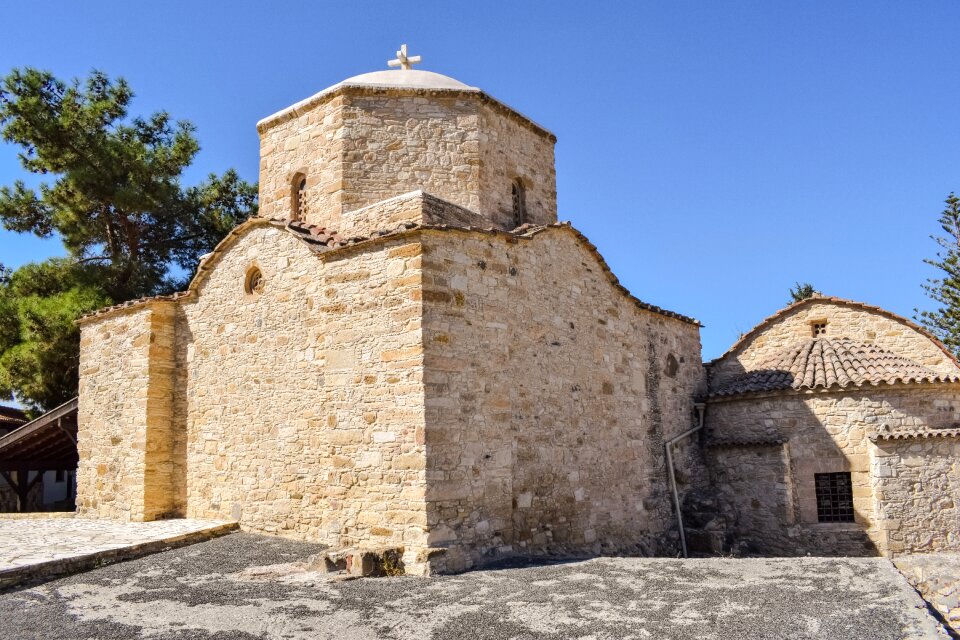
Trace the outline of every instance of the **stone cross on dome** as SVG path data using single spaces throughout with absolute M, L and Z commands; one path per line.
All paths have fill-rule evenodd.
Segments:
M 411 70 L 413 64 L 421 63 L 421 56 L 417 56 L 407 57 L 407 44 L 402 44 L 400 50 L 396 52 L 397 59 L 388 61 L 388 67 L 400 67 L 404 70 Z

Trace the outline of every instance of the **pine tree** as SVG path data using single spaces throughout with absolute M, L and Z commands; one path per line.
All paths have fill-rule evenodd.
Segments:
M 20 147 L 21 167 L 45 181 L 30 189 L 22 179 L 0 189 L 0 222 L 7 230 L 62 240 L 68 257 L 25 265 L 12 272 L 0 267 L 0 399 L 17 398 L 34 409 L 50 408 L 76 394 L 78 377 L 79 331 L 73 322 L 78 316 L 102 306 L 145 296 L 168 293 L 184 286 L 183 274 L 192 272 L 201 255 L 210 251 L 234 226 L 257 212 L 257 189 L 230 170 L 189 188 L 181 185 L 182 172 L 192 163 L 199 149 L 192 125 L 161 112 L 145 117 L 131 117 L 128 110 L 134 93 L 123 79 L 113 81 L 102 72 L 94 72 L 84 81 L 63 82 L 48 72 L 28 68 L 14 71 L 0 80 L 0 132 L 4 141 Z
M 810 298 L 819 293 L 814 288 L 812 284 L 808 282 L 802 283 L 797 282 L 794 287 L 790 288 L 790 294 L 791 298 L 787 304 L 791 304 Z
M 944 236 L 930 236 L 940 247 L 935 259 L 925 259 L 924 262 L 936 268 L 940 273 L 939 278 L 928 278 L 928 282 L 922 285 L 928 296 L 938 305 L 934 311 L 920 311 L 915 309 L 915 318 L 954 353 L 960 355 L 960 198 L 951 192 L 945 201 L 946 206 L 938 220 Z

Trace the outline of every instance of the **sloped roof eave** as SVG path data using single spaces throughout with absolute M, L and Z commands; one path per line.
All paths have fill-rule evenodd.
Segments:
M 945 377 L 938 379 L 912 380 L 899 380 L 891 382 L 867 382 L 859 384 L 849 383 L 845 385 L 833 384 L 829 386 L 801 387 L 787 387 L 775 389 L 725 392 L 715 392 L 708 394 L 706 398 L 706 402 L 718 402 L 766 398 L 797 396 L 813 394 L 829 394 L 849 392 L 915 387 L 924 387 L 936 385 L 960 384 L 960 376 L 955 377 Z
M 284 220 L 254 217 L 232 229 L 218 245 L 200 261 L 197 270 L 186 291 L 168 295 L 143 298 L 104 308 L 83 316 L 76 321 L 79 326 L 118 312 L 137 309 L 153 303 L 184 302 L 194 297 L 207 272 L 211 270 L 224 252 L 243 234 L 256 226 L 271 226 L 284 228 L 292 235 L 309 246 L 315 254 L 326 257 L 332 256 L 341 251 L 374 243 L 382 242 L 425 231 L 478 233 L 530 239 L 551 229 L 562 229 L 573 233 L 577 240 L 595 257 L 612 286 L 640 309 L 698 327 L 704 326 L 696 319 L 640 300 L 621 284 L 595 245 L 569 222 L 559 222 L 541 226 L 526 224 L 511 231 L 493 228 L 462 227 L 446 225 L 426 225 L 414 223 L 402 223 L 395 228 L 376 232 L 369 236 L 346 238 L 334 232 L 311 225 Z

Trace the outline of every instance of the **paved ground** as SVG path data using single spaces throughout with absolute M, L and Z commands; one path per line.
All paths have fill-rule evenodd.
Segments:
M 958 638 L 960 638 L 960 554 L 943 552 L 919 555 L 906 555 L 897 557 L 895 563 L 907 579 L 940 614 L 945 622 L 951 627 Z
M 216 640 L 327 638 L 345 640 L 436 638 L 544 639 L 761 639 L 814 638 L 872 640 L 943 637 L 920 600 L 887 560 L 877 559 L 678 560 L 609 558 L 555 565 L 480 571 L 437 578 L 387 578 L 334 582 L 320 574 L 302 573 L 253 579 L 245 568 L 299 561 L 321 550 L 318 546 L 247 534 L 232 535 L 0 595 L 0 634 L 20 640 L 47 638 L 78 639 L 147 638 Z
M 107 521 L 70 518 L 32 519 L 5 519 L 0 516 L 0 572 L 20 567 L 134 546 L 161 540 L 168 540 L 222 526 L 226 523 L 220 521 L 183 519 L 136 523 L 124 523 Z

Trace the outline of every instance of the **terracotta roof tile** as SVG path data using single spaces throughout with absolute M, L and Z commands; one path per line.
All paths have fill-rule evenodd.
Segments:
M 941 374 L 909 359 L 886 351 L 876 346 L 860 343 L 847 339 L 821 338 L 807 340 L 785 349 L 753 370 L 744 373 L 712 390 L 709 396 L 714 397 L 783 390 L 798 390 L 900 383 L 960 382 L 960 375 Z
M 707 440 L 706 445 L 709 448 L 735 446 L 777 446 L 781 445 L 787 441 L 783 436 L 742 436 L 740 437 L 712 437 Z
M 955 427 L 942 429 L 925 429 L 903 430 L 894 431 L 887 428 L 881 427 L 876 433 L 869 436 L 870 441 L 885 440 L 912 439 L 936 437 L 955 437 L 960 436 L 960 426 L 953 426 Z

